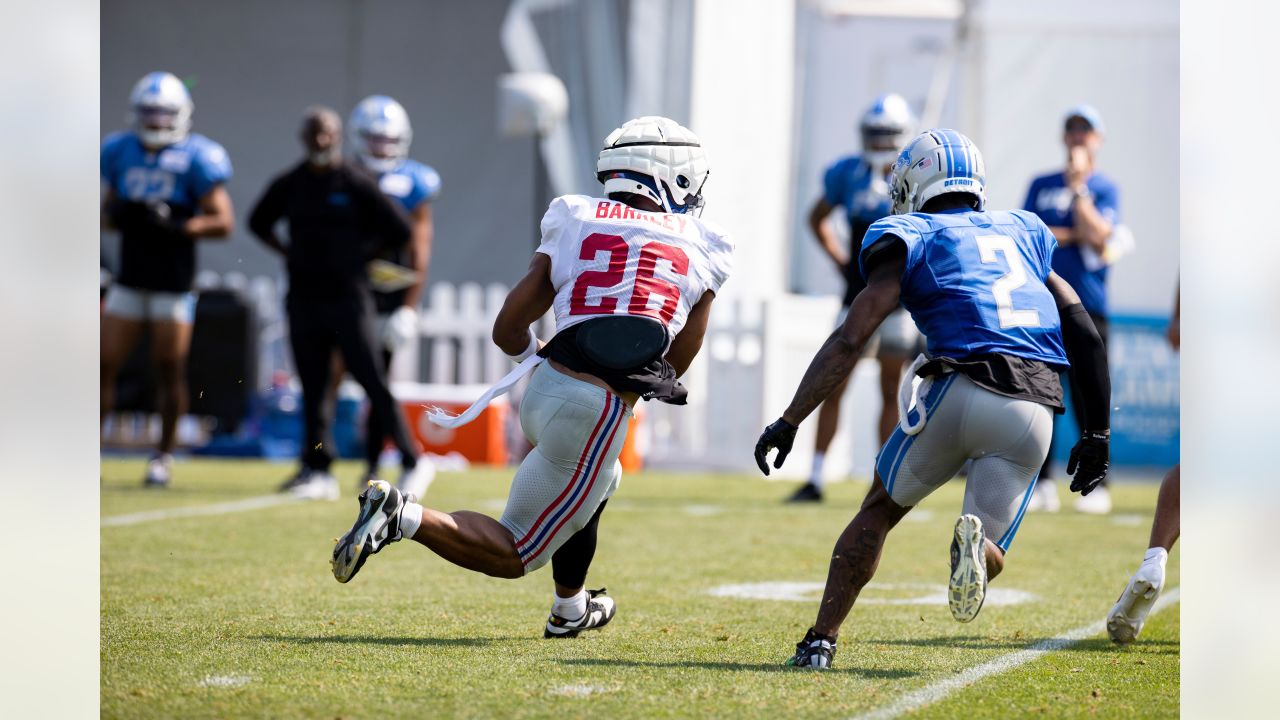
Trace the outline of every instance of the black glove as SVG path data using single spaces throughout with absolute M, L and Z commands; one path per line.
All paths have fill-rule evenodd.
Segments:
M 170 233 L 181 234 L 191 213 L 162 201 L 150 201 L 144 202 L 117 200 L 108 207 L 107 212 L 113 226 L 122 231 L 138 231 L 150 229 L 158 229 Z
M 755 448 L 755 458 L 758 466 L 767 477 L 770 473 L 767 456 L 769 450 L 777 448 L 778 453 L 774 462 L 774 468 L 780 468 L 791 450 L 798 428 L 783 419 L 779 419 L 764 429 Z
M 1066 472 L 1073 477 L 1070 487 L 1071 491 L 1087 495 L 1106 478 L 1109 466 L 1109 431 L 1084 431 L 1079 442 L 1071 450 Z

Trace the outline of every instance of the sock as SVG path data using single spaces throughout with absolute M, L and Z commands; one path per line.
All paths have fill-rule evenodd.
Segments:
M 1142 563 L 1157 562 L 1162 568 L 1166 565 L 1168 558 L 1168 553 L 1163 547 L 1152 547 L 1147 550 Z
M 823 473 L 823 468 L 825 460 L 825 452 L 814 451 L 809 483 L 815 486 L 819 489 L 822 489 L 824 484 Z
M 415 535 L 421 524 L 424 509 L 423 506 L 416 503 L 406 503 L 401 512 L 399 526 L 401 533 L 404 538 L 411 538 Z
M 568 620 L 576 620 L 583 617 L 586 614 L 589 595 L 584 589 L 577 594 L 570 598 L 563 598 L 556 596 L 552 609 L 552 613 Z

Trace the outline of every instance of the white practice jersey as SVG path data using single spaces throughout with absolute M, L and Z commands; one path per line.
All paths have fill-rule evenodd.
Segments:
M 655 318 L 666 325 L 672 338 L 681 331 L 691 310 L 705 292 L 718 292 L 731 271 L 733 243 L 718 226 L 690 215 L 640 211 L 618 201 L 567 194 L 552 201 L 541 223 L 542 241 L 537 251 L 551 259 L 551 281 L 556 290 L 554 309 L 558 331 L 601 315 L 633 315 Z

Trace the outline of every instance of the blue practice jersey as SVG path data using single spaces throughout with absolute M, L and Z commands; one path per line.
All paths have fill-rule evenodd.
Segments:
M 142 145 L 136 134 L 130 131 L 111 134 L 103 141 L 100 157 L 100 171 L 102 179 L 120 200 L 135 202 L 163 202 L 170 205 L 175 218 L 196 215 L 199 201 L 214 188 L 230 179 L 232 170 L 228 155 L 222 146 L 202 135 L 192 133 L 182 140 L 158 150 L 151 150 Z M 118 283 L 126 287 L 165 292 L 187 292 L 194 278 L 196 261 L 194 240 L 152 230 L 134 228 L 122 230 Z
M 1053 269 L 1077 291 L 1086 310 L 1090 313 L 1105 316 L 1108 311 L 1106 286 L 1107 266 L 1092 271 L 1086 268 L 1080 245 L 1061 246 L 1054 255 Z M 1074 214 L 1071 208 L 1074 195 L 1066 186 L 1064 173 L 1060 172 L 1037 177 L 1031 184 L 1023 208 L 1034 213 L 1047 225 L 1058 227 L 1073 227 Z M 1103 175 L 1095 173 L 1086 180 L 1086 185 L 1100 214 L 1112 224 L 1120 223 L 1119 191 L 1115 184 Z
M 906 264 L 901 279 L 901 301 L 927 338 L 929 356 L 961 360 L 992 352 L 1042 362 L 1061 371 L 1068 366 L 1062 343 L 1060 320 L 1055 300 L 1045 284 L 1057 243 L 1049 229 L 1034 214 L 1022 211 L 975 212 L 962 209 L 941 213 L 888 216 L 872 225 L 864 239 L 858 262 L 865 277 L 868 252 L 884 235 L 898 236 L 907 246 Z
M 423 202 L 433 201 L 440 191 L 441 183 L 439 175 L 433 168 L 411 159 L 406 159 L 394 170 L 384 173 L 379 177 L 378 184 L 383 193 L 399 202 L 405 212 L 414 213 Z
M 120 199 L 135 201 L 161 201 L 193 210 L 203 196 L 218 184 L 227 182 L 233 176 L 229 156 L 221 145 L 198 133 L 192 133 L 179 142 L 156 151 L 151 150 L 142 145 L 135 133 L 128 131 L 110 135 L 103 141 L 100 158 L 100 175 Z
M 886 178 L 879 175 L 875 169 L 863 162 L 859 156 L 854 155 L 840 159 L 829 167 L 823 174 L 824 200 L 828 205 L 844 209 L 851 235 L 851 247 L 855 250 L 860 247 L 866 231 L 873 223 L 889 214 L 891 205 Z M 855 262 L 850 262 L 845 275 L 846 291 L 843 302 L 847 306 L 865 286 Z
M 379 176 L 378 184 L 383 194 L 398 202 L 406 212 L 412 214 L 424 203 L 434 201 L 440 192 L 441 181 L 437 172 L 431 167 L 411 159 L 405 159 L 398 167 Z M 386 292 L 374 290 L 375 308 L 379 314 L 390 313 L 403 304 L 407 289 Z M 381 258 L 406 266 L 410 264 L 409 247 L 402 246 L 385 250 Z

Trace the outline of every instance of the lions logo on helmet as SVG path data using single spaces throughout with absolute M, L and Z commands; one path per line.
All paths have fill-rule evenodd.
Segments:
M 190 132 L 193 103 L 186 86 L 171 72 L 152 72 L 140 79 L 134 86 L 130 95 L 130 125 L 144 146 L 154 149 L 165 147 L 182 141 Z
M 649 198 L 669 213 L 683 213 L 700 210 L 706 204 L 701 192 L 709 174 L 709 164 L 699 140 L 694 133 L 673 120 L 658 116 L 646 116 L 631 120 L 609 134 L 597 159 L 597 178 L 604 186 L 605 196 L 615 193 L 630 193 Z
M 350 141 L 360 162 L 371 171 L 381 174 L 395 170 L 408 155 L 412 136 L 412 130 L 407 112 L 398 102 L 387 96 L 375 95 L 363 99 L 353 110 L 349 124 Z
M 879 97 L 865 112 L 860 121 L 860 129 L 864 159 L 874 165 L 887 165 L 892 163 L 898 152 L 908 140 L 915 124 L 915 118 L 906 100 L 898 94 L 888 94 Z
M 930 199 L 946 193 L 963 193 L 973 195 L 973 210 L 982 211 L 985 206 L 985 166 L 979 150 L 971 140 L 955 130 L 933 129 L 920 134 L 902 151 L 893 167 L 890 179 L 890 191 L 893 215 L 917 212 Z

